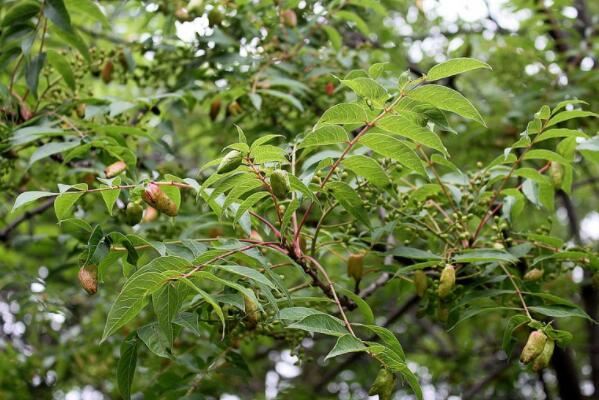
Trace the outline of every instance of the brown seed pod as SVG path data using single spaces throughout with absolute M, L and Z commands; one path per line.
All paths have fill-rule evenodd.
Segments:
M 100 73 L 102 81 L 107 84 L 112 81 L 112 76 L 114 68 L 114 66 L 111 60 L 109 59 L 104 65 Z
M 441 274 L 439 285 L 437 292 L 439 297 L 442 298 L 447 297 L 452 291 L 455 285 L 456 280 L 455 269 L 451 264 L 447 264 L 444 268 Z
M 254 329 L 257 325 L 260 315 L 257 304 L 248 296 L 244 295 L 244 304 L 246 316 L 246 324 L 249 329 Z
M 81 286 L 88 294 L 92 295 L 96 293 L 98 288 L 97 271 L 97 266 L 92 264 L 83 267 L 79 269 L 78 278 Z
M 105 175 L 108 179 L 114 177 L 118 175 L 127 169 L 127 166 L 125 162 L 121 160 L 119 160 L 107 166 L 104 170 Z
M 526 281 L 537 281 L 542 278 L 544 274 L 543 270 L 537 268 L 533 268 L 526 273 L 523 278 Z
M 157 219 L 159 214 L 158 215 L 158 211 L 153 207 L 149 206 L 144 210 L 143 217 L 143 222 L 151 222 Z
M 413 278 L 416 291 L 416 293 L 419 297 L 423 297 L 425 294 L 428 287 L 428 278 L 425 272 L 421 270 L 417 270 L 414 274 L 414 278 Z
M 287 171 L 279 169 L 273 171 L 270 177 L 270 184 L 273 192 L 277 198 L 281 199 L 285 199 L 290 194 L 291 188 L 289 177 Z
M 378 395 L 380 400 L 390 400 L 392 396 L 396 383 L 396 377 L 392 372 L 385 368 L 381 368 L 378 373 L 375 379 L 368 392 L 370 396 Z
M 363 274 L 364 266 L 364 262 L 365 252 L 355 253 L 350 255 L 348 259 L 347 266 L 347 272 L 350 277 L 357 281 L 361 280 Z
M 540 355 L 543 350 L 547 340 L 547 336 L 540 330 L 535 331 L 531 332 L 525 345 L 521 353 L 520 357 L 520 361 L 525 364 L 527 364 Z
M 213 100 L 210 106 L 209 116 L 212 121 L 215 121 L 217 118 L 221 108 L 221 99 L 219 98 L 215 98 L 217 99 Z
M 178 212 L 177 207 L 173 200 L 170 199 L 166 193 L 162 191 L 158 185 L 152 182 L 146 186 L 141 198 L 149 205 L 155 208 L 159 211 L 169 216 L 176 216 Z
M 286 9 L 288 10 L 283 10 L 281 13 L 281 18 L 284 24 L 289 27 L 293 28 L 297 26 L 297 17 L 296 13 L 292 10 L 290 9 Z
M 532 370 L 537 372 L 545 368 L 549 363 L 551 359 L 555 346 L 555 342 L 551 339 L 547 339 L 542 351 L 533 361 Z

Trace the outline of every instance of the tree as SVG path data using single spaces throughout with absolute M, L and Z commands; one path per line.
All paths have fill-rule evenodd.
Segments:
M 499 19 L 495 4 L 475 23 L 453 23 L 427 2 L 388 1 L 274 2 L 220 1 L 97 2 L 90 0 L 29 0 L 8 2 L 0 10 L 2 205 L 0 297 L 3 323 L 0 389 L 1 398 L 60 398 L 89 390 L 110 398 L 222 398 L 227 393 L 243 398 L 365 398 L 369 395 L 424 398 L 422 387 L 440 396 L 457 395 L 463 398 L 578 398 L 599 393 L 597 288 L 599 280 L 596 229 L 581 230 L 579 216 L 596 225 L 598 156 L 596 104 L 589 104 L 597 90 L 593 11 L 584 1 L 530 4 L 516 0 L 498 7 L 520 21 L 515 26 Z

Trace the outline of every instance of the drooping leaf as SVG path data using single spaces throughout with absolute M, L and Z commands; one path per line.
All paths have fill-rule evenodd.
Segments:
M 426 75 L 427 81 L 433 81 L 449 77 L 473 70 L 483 68 L 488 69 L 492 69 L 488 64 L 476 59 L 470 58 L 455 58 L 434 66 L 430 69 Z
M 337 357 L 337 356 L 349 353 L 360 352 L 365 351 L 367 347 L 357 338 L 349 334 L 344 335 L 339 337 L 334 347 L 325 357 L 325 361 L 331 358 Z
M 139 340 L 137 334 L 133 331 L 122 343 L 120 349 L 120 356 L 117 367 L 117 382 L 120 393 L 124 400 L 129 400 L 131 397 L 131 389 L 135 373 L 137 362 L 137 356 Z
M 400 140 L 392 136 L 380 133 L 372 132 L 368 132 L 360 138 L 359 142 L 363 145 L 369 148 L 375 152 L 385 157 L 388 157 L 397 161 L 404 166 L 416 172 L 421 175 L 426 176 L 426 172 L 420 159 L 415 152 Z

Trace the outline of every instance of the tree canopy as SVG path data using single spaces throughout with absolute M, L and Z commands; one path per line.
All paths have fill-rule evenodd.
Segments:
M 369 399 L 437 399 L 576 399 L 599 398 L 599 164 L 598 105 L 599 3 L 582 0 L 416 0 L 251 1 L 247 0 L 4 0 L 0 12 L 0 399 Z

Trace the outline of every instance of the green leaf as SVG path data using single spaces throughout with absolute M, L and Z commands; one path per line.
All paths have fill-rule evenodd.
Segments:
M 117 382 L 120 393 L 124 400 L 129 400 L 131 397 L 131 389 L 135 373 L 137 361 L 137 356 L 139 340 L 136 333 L 133 332 L 123 341 L 120 347 L 120 356 L 117 367 Z
M 465 251 L 459 254 L 454 255 L 453 258 L 454 262 L 459 263 L 490 262 L 500 262 L 515 263 L 519 260 L 514 256 L 506 251 L 491 249 L 473 249 L 475 250 Z
M 388 98 L 388 94 L 385 88 L 384 88 L 374 80 L 370 78 L 364 77 L 359 77 L 354 79 L 348 80 L 340 80 L 341 83 L 350 88 L 359 96 L 370 100 L 377 101 L 384 101 Z
M 360 138 L 359 143 L 369 148 L 375 152 L 385 157 L 388 157 L 397 161 L 409 169 L 414 171 L 423 176 L 427 176 L 422 163 L 420 159 L 416 153 L 400 140 L 394 137 L 385 134 L 373 132 L 369 132 Z
M 69 64 L 64 57 L 57 52 L 53 50 L 49 50 L 47 55 L 49 64 L 62 76 L 65 82 L 71 90 L 75 90 L 75 80 L 72 69 Z
M 386 173 L 380 164 L 373 158 L 362 155 L 355 155 L 345 158 L 342 162 L 343 167 L 351 171 L 357 175 L 363 177 L 372 184 L 380 188 L 386 187 L 390 182 L 389 176 Z
M 442 110 L 453 112 L 465 118 L 474 120 L 486 127 L 486 124 L 479 112 L 468 99 L 458 92 L 452 89 L 438 85 L 431 84 L 422 86 L 408 92 L 407 95 L 410 98 L 428 103 Z
M 114 205 L 120 194 L 121 189 L 117 188 L 118 189 L 105 190 L 100 192 L 108 211 L 111 216 L 113 215 L 113 211 Z M 121 184 L 121 178 L 117 176 L 112 181 L 112 186 L 117 186 Z M 111 187 L 107 185 L 102 185 L 100 187 L 102 188 Z
M 317 123 L 315 129 L 323 125 L 334 124 L 338 124 L 340 125 L 349 124 L 365 123 L 369 120 L 365 110 L 359 105 L 355 103 L 341 103 L 326 110 Z
M 573 110 L 569 111 L 564 111 L 559 113 L 555 115 L 547 122 L 546 127 L 549 127 L 568 120 L 576 118 L 595 117 L 599 117 L 599 114 L 587 111 L 577 110 Z
M 357 308 L 367 324 L 375 324 L 375 318 L 371 308 L 365 300 L 357 294 L 349 290 L 342 287 L 337 287 L 336 290 L 340 293 L 346 296 L 352 300 L 357 306 Z
M 60 221 L 70 217 L 73 208 L 76 202 L 84 195 L 87 188 L 87 184 L 80 184 L 72 186 L 79 191 L 74 191 L 64 192 L 58 195 L 58 196 L 54 202 L 54 208 L 57 219 Z
M 247 193 L 263 187 L 263 182 L 256 177 L 252 177 L 254 178 L 242 182 L 238 185 L 232 188 L 227 197 L 222 207 L 225 208 L 229 207 L 232 203 L 236 201 L 242 196 Z
M 76 31 L 71 32 L 58 30 L 54 33 L 70 46 L 76 48 L 85 59 L 88 63 L 91 62 L 89 51 L 89 47 L 85 41 L 81 37 Z
M 372 65 L 368 68 L 368 74 L 371 78 L 376 79 L 380 78 L 387 69 L 390 64 L 391 63 L 385 62 L 379 62 L 381 63 L 376 63 Z
M 26 62 L 25 69 L 25 78 L 27 86 L 32 93 L 37 97 L 37 91 L 39 79 L 39 75 L 44 65 L 46 57 L 46 53 L 40 53 Z
M 172 323 L 182 305 L 185 292 L 180 289 L 185 288 L 182 282 L 169 282 L 152 294 L 152 300 L 155 313 L 157 317 L 159 327 L 166 339 L 169 349 L 172 345 L 173 341 L 173 330 Z
M 376 123 L 376 127 L 388 132 L 408 138 L 417 143 L 438 151 L 445 155 L 449 155 L 446 149 L 438 135 L 434 132 L 427 128 L 419 125 L 413 121 L 401 115 L 391 115 L 381 119 Z
M 342 127 L 335 125 L 325 125 L 309 133 L 299 144 L 298 149 L 316 146 L 321 146 L 348 142 L 349 138 L 347 132 Z
M 212 267 L 218 269 L 234 274 L 250 279 L 263 284 L 272 289 L 276 289 L 276 286 L 264 275 L 258 271 L 254 269 L 242 266 L 236 265 L 212 265 Z
M 53 142 L 47 143 L 37 148 L 29 160 L 28 167 L 30 167 L 36 162 L 52 155 L 64 152 L 80 145 L 80 143 L 77 139 L 76 141 L 60 142 Z
M 284 320 L 289 320 L 296 321 L 301 320 L 310 315 L 321 314 L 325 314 L 321 311 L 310 308 L 304 307 L 290 307 L 279 310 L 279 319 Z
M 559 154 L 549 150 L 541 149 L 533 149 L 524 154 L 523 159 L 525 160 L 538 159 L 552 161 L 568 165 L 569 161 Z
M 476 59 L 468 58 L 455 58 L 434 66 L 430 69 L 426 75 L 427 81 L 434 81 L 456 75 L 473 70 L 483 68 L 488 69 L 492 69 L 488 64 Z
M 405 359 L 405 353 L 400 343 L 393 332 L 386 328 L 372 324 L 364 325 L 360 324 L 358 325 L 368 329 L 374 333 L 382 340 L 384 345 L 395 353 L 403 362 Z
M 291 329 L 298 329 L 314 333 L 319 333 L 334 336 L 343 336 L 349 333 L 346 328 L 340 320 L 327 314 L 321 313 L 317 314 L 309 315 L 303 319 L 288 326 Z
M 360 32 L 365 35 L 368 36 L 370 32 L 367 23 L 359 16 L 355 13 L 350 11 L 344 10 L 338 10 L 333 13 L 333 18 L 344 20 L 353 23 Z
M 97 21 L 101 23 L 104 28 L 110 29 L 110 24 L 108 20 L 101 10 L 95 2 L 91 0 L 65 0 L 65 4 L 67 8 L 70 13 L 80 13 Z
M 166 358 L 172 358 L 168 350 L 169 346 L 168 339 L 164 335 L 157 323 L 152 323 L 147 325 L 146 325 L 137 330 L 137 336 L 141 339 L 151 352 L 161 357 Z
M 11 213 L 17 209 L 28 204 L 41 198 L 54 196 L 58 195 L 56 193 L 41 191 L 29 191 L 20 194 L 16 199 L 12 209 L 11 208 Z
M 264 198 L 269 196 L 269 193 L 266 191 L 259 191 L 261 192 L 254 193 L 246 198 L 240 205 L 237 210 L 234 219 L 235 223 L 242 217 L 245 212 L 256 204 Z
M 421 250 L 421 249 L 403 246 L 398 246 L 393 249 L 392 253 L 393 255 L 411 259 L 420 260 L 441 260 L 444 259 L 440 256 L 432 253 L 428 251 Z
M 127 281 L 111 308 L 108 314 L 102 338 L 103 341 L 136 316 L 140 312 L 147 302 L 147 297 L 160 288 L 169 277 L 162 273 L 147 271 L 133 276 Z
M 225 320 L 224 314 L 219 304 L 215 301 L 213 297 L 195 285 L 190 279 L 184 278 L 182 281 L 190 287 L 202 297 L 206 302 L 212 306 L 217 315 L 221 322 L 222 328 L 222 338 L 224 338 L 226 325 Z
M 303 106 L 299 100 L 295 96 L 282 92 L 276 90 L 268 89 L 262 89 L 257 92 L 264 94 L 272 96 L 288 102 L 299 110 L 303 112 L 304 110 Z
M 269 162 L 286 162 L 286 154 L 285 150 L 279 147 L 274 146 L 270 145 L 262 145 L 256 147 L 252 146 L 251 154 L 254 158 L 254 164 L 263 164 Z
M 370 226 L 370 221 L 366 213 L 363 208 L 362 201 L 354 189 L 344 182 L 334 181 L 328 183 L 326 186 L 327 189 L 331 190 L 335 198 L 344 209 L 352 216 L 366 225 Z
M 341 35 L 339 33 L 334 27 L 326 25 L 321 26 L 325 31 L 329 40 L 336 51 L 339 51 L 341 48 L 343 43 Z
M 2 27 L 9 27 L 16 23 L 21 23 L 26 21 L 38 14 L 40 9 L 40 5 L 37 1 L 25 0 L 21 0 L 16 2 L 9 8 L 5 12 L 4 17 L 1 24 Z
M 588 320 L 593 321 L 593 319 L 581 309 L 577 307 L 570 307 L 559 305 L 554 305 L 550 306 L 528 306 L 529 311 L 530 311 L 554 318 L 565 318 L 572 317 L 583 318 Z
M 58 27 L 64 31 L 71 32 L 73 29 L 71 25 L 71 20 L 68 12 L 64 4 L 63 0 L 46 0 L 44 7 L 44 13 L 47 18 L 51 21 Z
M 331 358 L 341 355 L 349 353 L 360 352 L 365 351 L 367 348 L 360 340 L 350 334 L 346 334 L 338 338 L 336 343 L 334 347 L 325 357 L 325 361 Z

